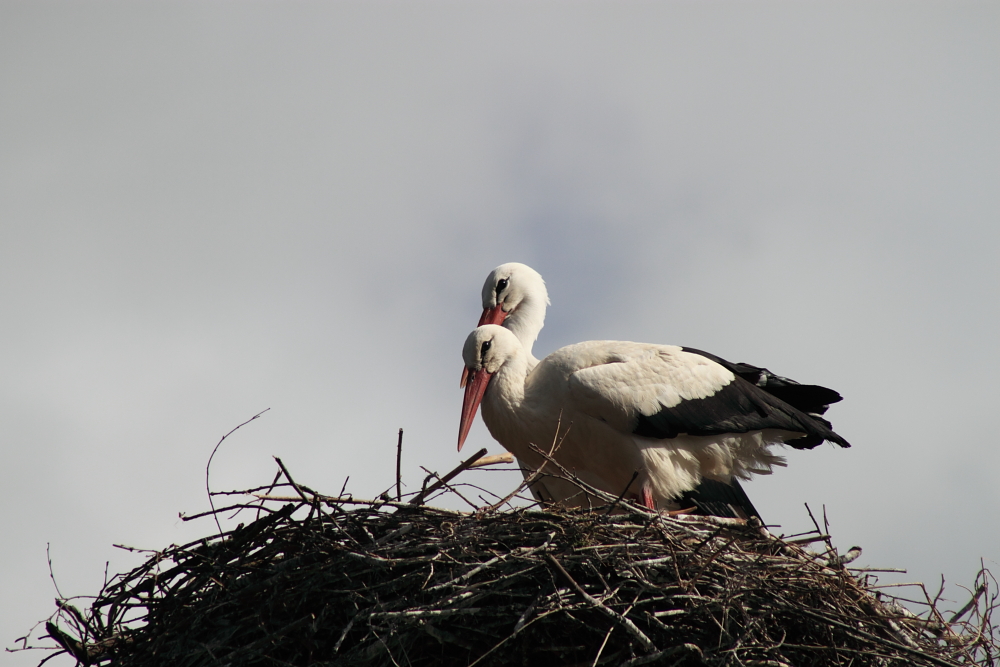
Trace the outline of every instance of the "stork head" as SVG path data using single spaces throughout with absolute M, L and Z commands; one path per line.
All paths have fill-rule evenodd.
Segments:
M 463 349 L 463 358 L 465 365 L 463 372 L 461 386 L 465 388 L 458 441 L 458 451 L 462 448 L 480 404 L 493 377 L 505 363 L 523 353 L 520 342 L 511 332 L 499 326 L 490 324 L 478 327 L 468 336 Z
M 493 324 L 502 325 L 514 332 L 526 350 L 530 351 L 531 347 L 544 323 L 545 311 L 550 302 L 544 281 L 539 273 L 526 265 L 519 263 L 506 263 L 495 268 L 486 279 L 482 292 L 483 312 L 478 325 Z

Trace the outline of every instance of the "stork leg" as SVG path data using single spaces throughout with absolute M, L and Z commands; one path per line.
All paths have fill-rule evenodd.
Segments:
M 648 509 L 653 511 L 657 510 L 656 505 L 651 492 L 647 486 L 643 486 L 642 491 L 642 504 Z

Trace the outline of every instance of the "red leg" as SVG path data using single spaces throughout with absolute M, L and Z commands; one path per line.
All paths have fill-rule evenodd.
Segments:
M 645 507 L 651 510 L 655 511 L 657 508 L 651 492 L 645 485 L 642 489 L 642 502 Z

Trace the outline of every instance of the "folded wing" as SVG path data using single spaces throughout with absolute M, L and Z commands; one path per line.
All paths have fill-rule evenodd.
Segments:
M 581 412 L 607 423 L 621 432 L 650 438 L 667 439 L 683 435 L 715 435 L 773 429 L 803 434 L 785 443 L 796 448 L 813 448 L 825 440 L 848 448 L 849 443 L 831 430 L 823 420 L 808 414 L 744 379 L 705 355 L 686 351 L 680 347 L 629 343 L 606 345 L 605 355 L 594 355 L 593 363 L 572 373 L 569 378 L 570 393 Z

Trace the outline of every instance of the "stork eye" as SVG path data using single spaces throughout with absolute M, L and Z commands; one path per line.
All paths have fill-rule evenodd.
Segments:
M 487 340 L 482 343 L 480 357 L 483 358 L 485 357 L 486 353 L 491 347 L 491 340 Z
M 505 278 L 498 281 L 496 285 L 496 289 L 495 290 L 497 295 L 504 291 L 508 285 L 509 279 Z

